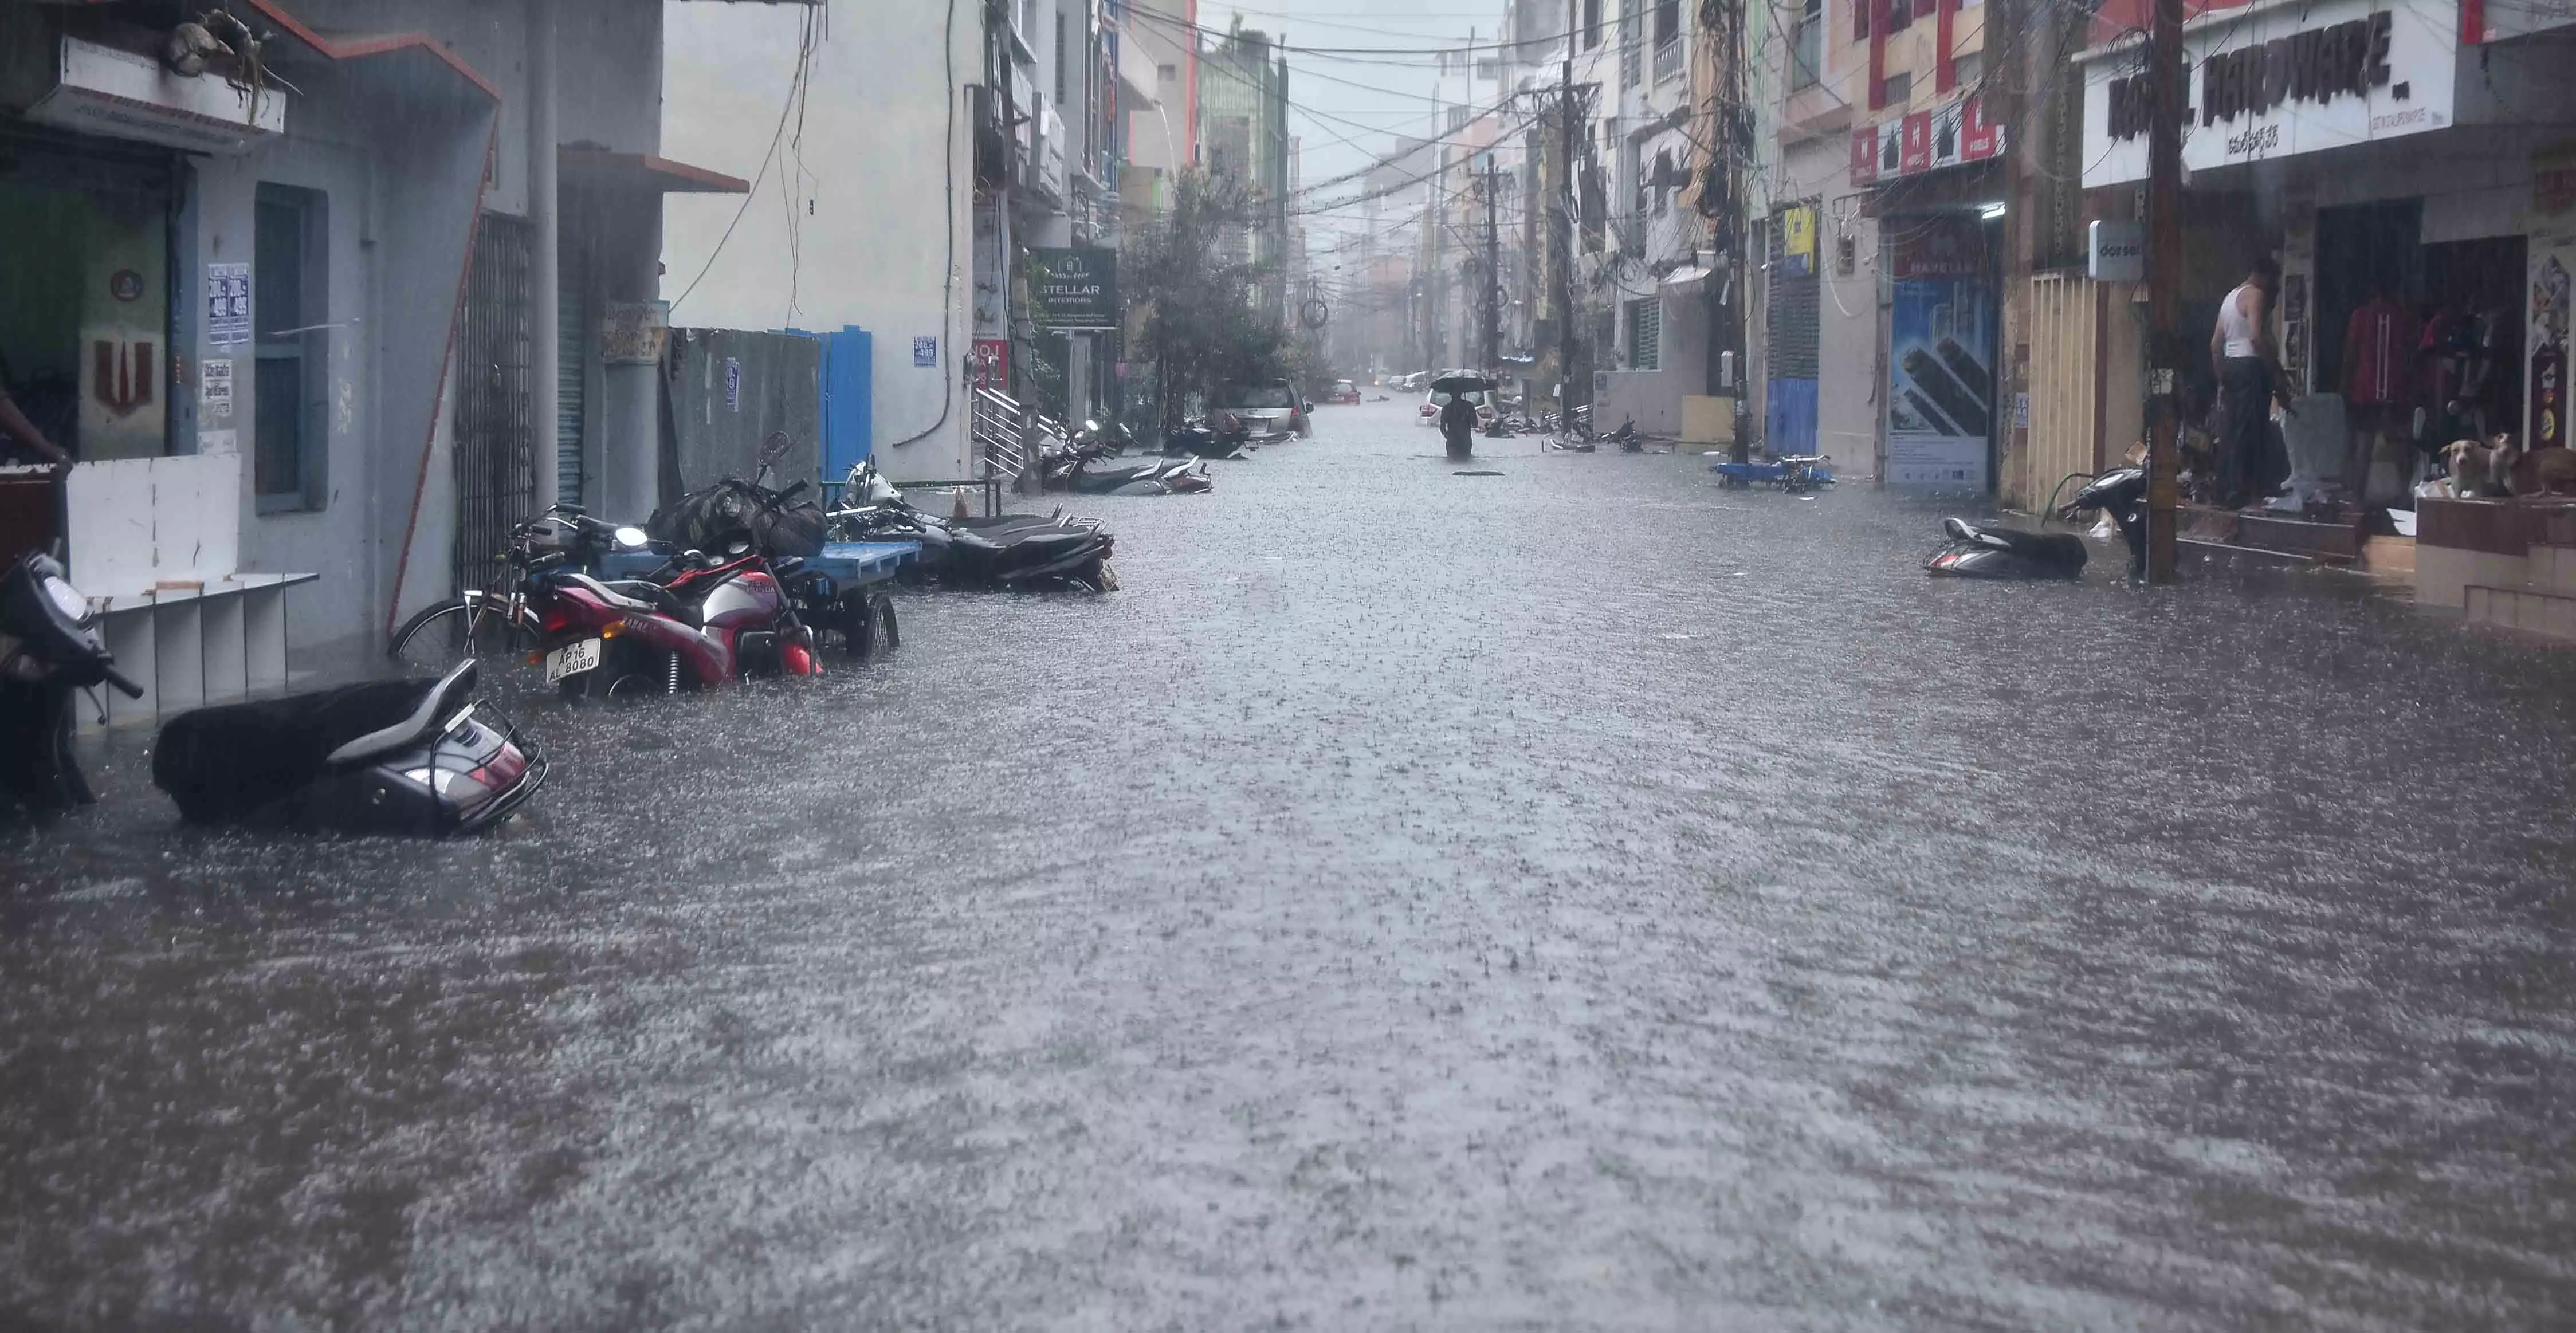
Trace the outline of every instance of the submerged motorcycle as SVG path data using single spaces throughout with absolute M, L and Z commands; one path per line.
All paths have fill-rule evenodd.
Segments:
M 166 724 L 155 742 L 152 777 L 190 822 L 312 832 L 437 837 L 477 833 L 500 824 L 537 793 L 549 769 L 545 756 L 507 723 L 478 718 L 477 665 L 467 660 L 435 679 L 366 682 L 291 696 L 194 710 Z
M 1236 415 L 1227 412 L 1213 422 L 1200 419 L 1189 420 L 1165 437 L 1165 451 L 1168 456 L 1223 460 L 1249 459 L 1253 449 L 1248 426 Z
M 1945 541 L 1925 563 L 1926 572 L 1936 576 L 1996 579 L 2071 579 L 2080 577 L 2089 557 L 2083 539 L 2073 534 L 2037 532 L 1973 524 L 1956 517 L 1944 518 Z M 2068 522 L 2089 511 L 2108 511 L 2121 531 L 2129 549 L 2131 578 L 2143 575 L 2145 535 L 2143 508 L 2145 477 L 2143 468 L 2127 467 L 2097 476 L 2054 514 Z
M 663 577 L 608 581 L 574 569 L 540 570 L 530 604 L 538 619 L 546 681 L 570 697 L 620 697 L 719 686 L 752 676 L 811 676 L 821 674 L 812 631 L 802 623 L 790 601 L 788 584 L 802 575 L 799 559 L 770 560 L 747 550 L 718 561 L 691 550 L 678 554 Z
M 143 695 L 142 687 L 118 672 L 98 633 L 98 619 L 85 596 L 70 584 L 60 563 L 47 554 L 31 552 L 21 557 L 0 580 L 0 810 L 13 804 L 32 813 L 59 812 L 95 800 L 72 752 L 73 695 L 105 683 L 136 699 Z
M 1050 490 L 1089 494 L 1152 495 L 1205 492 L 1212 489 L 1212 480 L 1206 473 L 1204 457 L 1158 460 L 1136 465 L 1102 468 L 1095 465 L 1111 452 L 1105 442 L 1073 443 L 1050 448 L 1044 455 L 1044 484 Z
M 945 585 L 990 589 L 1064 588 L 1089 592 L 1113 591 L 1118 584 L 1109 563 L 1115 540 L 1097 521 L 1022 514 L 961 518 L 944 517 L 912 507 L 869 461 L 863 460 L 849 471 L 845 492 L 848 504 L 828 516 L 835 539 L 854 541 L 918 541 L 923 551 L 913 568 L 920 578 Z

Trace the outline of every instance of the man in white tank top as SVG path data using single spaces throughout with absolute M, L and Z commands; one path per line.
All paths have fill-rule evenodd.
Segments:
M 2245 280 L 2222 299 L 2210 344 L 2212 364 L 2219 385 L 2223 432 L 2216 445 L 2221 503 L 2230 510 L 2253 502 L 2266 470 L 2270 408 L 2277 400 L 2286 411 L 2290 401 L 2288 377 L 2280 365 L 2270 323 L 2273 301 L 2281 280 L 2278 265 L 2269 255 L 2259 256 Z

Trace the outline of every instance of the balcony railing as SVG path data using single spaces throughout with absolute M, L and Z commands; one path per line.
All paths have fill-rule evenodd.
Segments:
M 1684 43 L 1677 36 L 1664 42 L 1655 49 L 1653 56 L 1653 80 L 1659 84 L 1679 76 L 1682 71 Z

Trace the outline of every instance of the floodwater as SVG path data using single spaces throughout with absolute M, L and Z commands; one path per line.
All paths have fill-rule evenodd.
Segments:
M 2080 585 L 1940 584 L 1918 572 L 1944 504 L 1854 488 L 1813 499 L 1719 491 L 1689 456 L 1539 456 L 1521 440 L 1461 478 L 1403 402 L 1325 409 L 1319 437 L 1224 465 L 1213 496 L 1074 501 L 1115 526 L 1125 590 L 1104 598 L 911 598 L 898 656 L 824 679 L 601 714 L 535 714 L 559 761 L 553 786 L 501 836 L 458 846 L 270 841 L 178 829 L 130 738 L 95 760 L 105 805 L 0 842 L 0 1327 L 235 1329 L 2540 1328 L 2576 1324 L 2576 655 L 2469 631 L 2339 575 L 2234 576 L 2147 594 L 2120 586 L 2108 551 Z

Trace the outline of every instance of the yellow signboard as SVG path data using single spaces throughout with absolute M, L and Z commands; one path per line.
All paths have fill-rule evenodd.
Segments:
M 1810 207 L 1800 206 L 1786 209 L 1783 216 L 1783 256 L 1805 259 L 1812 265 L 1815 248 L 1816 211 Z

